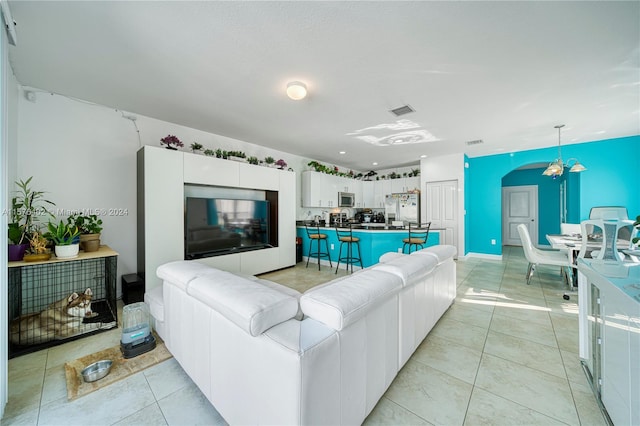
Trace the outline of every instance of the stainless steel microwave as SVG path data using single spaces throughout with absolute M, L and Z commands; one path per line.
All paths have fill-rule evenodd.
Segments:
M 341 207 L 353 207 L 355 204 L 355 193 L 339 192 L 338 195 L 338 206 Z

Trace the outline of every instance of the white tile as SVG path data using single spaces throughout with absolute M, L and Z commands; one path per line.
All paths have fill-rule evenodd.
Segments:
M 470 384 L 474 383 L 480 361 L 482 355 L 482 351 L 458 344 L 435 335 L 429 335 L 417 349 L 412 356 L 411 359 L 422 363 Z
M 49 425 L 53 424 L 102 425 L 112 424 L 125 418 L 137 412 L 141 409 L 155 402 L 153 395 L 142 373 L 138 373 L 91 393 L 70 402 L 65 398 L 45 404 L 41 407 L 39 423 Z
M 491 323 L 490 330 L 516 337 L 519 337 L 539 343 L 554 347 L 558 347 L 553 329 L 551 325 L 534 324 L 527 321 L 514 319 L 503 315 L 494 314 Z
M 572 424 L 578 424 L 578 418 L 568 381 L 544 372 L 526 367 L 522 365 L 487 354 L 484 354 L 481 362 L 476 382 L 476 386 L 494 394 L 558 420 Z
M 565 423 L 549 417 L 541 413 L 498 396 L 477 387 L 475 387 L 471 397 L 464 424 L 469 426 L 484 425 L 491 426 L 502 425 L 506 426 L 517 425 L 565 425 Z
M 565 369 L 559 349 L 538 343 L 525 339 L 491 331 L 488 334 L 484 351 L 485 353 L 524 365 L 530 368 L 537 369 L 561 378 L 566 378 Z
M 154 403 L 133 414 L 114 424 L 114 426 L 138 426 L 142 425 L 149 426 L 166 426 L 167 423 L 157 403 Z
M 376 406 L 365 420 L 362 425 L 385 425 L 404 426 L 433 425 L 410 411 L 398 405 L 384 397 L 383 396 Z
M 415 361 L 409 360 L 400 372 L 386 393 L 385 397 L 431 423 L 446 425 L 457 425 L 462 424 L 472 389 L 471 385 L 444 373 Z
M 190 378 L 181 367 L 174 357 L 148 369 L 143 372 L 156 399 L 159 400 L 185 387 L 194 384 Z
M 200 391 L 195 384 L 193 384 L 173 393 L 158 401 L 161 410 L 166 420 L 168 425 L 225 425 L 227 424 L 222 417 L 206 398 Z

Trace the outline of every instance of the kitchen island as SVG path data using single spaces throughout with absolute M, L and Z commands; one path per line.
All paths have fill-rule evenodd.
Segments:
M 384 224 L 377 224 L 372 223 L 368 224 L 355 225 L 352 229 L 354 237 L 358 237 L 360 240 L 361 257 L 364 268 L 378 263 L 380 256 L 388 252 L 397 252 L 402 249 L 403 245 L 402 240 L 408 237 L 408 228 L 403 228 L 388 226 Z M 332 226 L 320 227 L 321 232 L 327 234 L 328 240 L 330 257 L 332 262 L 337 262 L 340 246 L 336 233 L 336 229 Z M 297 236 L 302 239 L 302 244 L 303 256 L 306 257 L 309 251 L 309 239 L 304 225 L 297 225 Z M 429 233 L 425 247 L 436 245 L 440 243 L 440 229 L 431 229 Z M 326 259 L 322 259 L 321 264 L 330 264 Z M 343 251 L 343 256 L 345 255 L 346 245 Z M 315 258 L 311 260 L 317 262 Z

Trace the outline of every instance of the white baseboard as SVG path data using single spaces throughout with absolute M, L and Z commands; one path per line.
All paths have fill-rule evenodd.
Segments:
M 471 253 L 467 253 L 464 257 L 469 258 L 480 258 L 490 260 L 497 260 L 501 261 L 504 257 L 501 255 L 496 255 L 480 253 L 476 253 L 470 252 Z

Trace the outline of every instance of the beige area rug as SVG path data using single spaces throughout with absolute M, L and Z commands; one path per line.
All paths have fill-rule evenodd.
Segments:
M 153 350 L 130 359 L 124 359 L 119 345 L 93 354 L 88 355 L 65 364 L 65 368 L 67 391 L 67 396 L 69 401 L 79 398 L 159 363 L 172 357 L 171 353 L 167 349 L 163 341 L 156 336 L 157 345 Z M 81 372 L 84 368 L 93 363 L 105 359 L 113 360 L 112 368 L 107 376 L 94 382 L 88 383 L 83 380 Z

